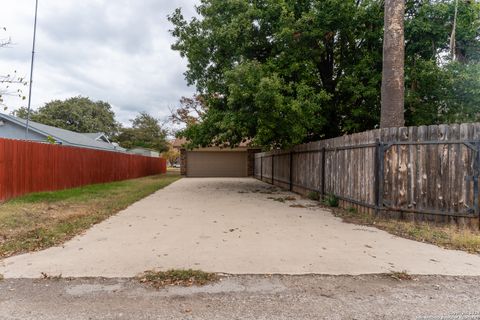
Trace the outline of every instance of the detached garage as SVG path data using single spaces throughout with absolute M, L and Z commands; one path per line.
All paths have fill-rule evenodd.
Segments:
M 187 166 L 186 175 L 190 177 L 244 177 L 248 176 L 247 151 L 187 151 L 186 158 L 187 156 Z
M 247 177 L 253 175 L 254 158 L 254 154 L 260 150 L 247 147 L 248 146 L 241 146 L 237 148 L 221 148 L 215 147 L 187 150 L 181 147 L 185 142 L 178 139 L 174 142 L 174 147 L 180 149 L 181 155 L 181 174 L 190 177 Z

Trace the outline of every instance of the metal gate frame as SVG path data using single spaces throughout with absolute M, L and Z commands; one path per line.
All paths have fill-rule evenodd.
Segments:
M 375 204 L 368 203 L 347 197 L 334 194 L 337 198 L 362 206 L 373 209 L 377 212 L 384 211 L 413 212 L 413 213 L 472 218 L 478 217 L 480 220 L 479 189 L 480 163 L 480 141 L 464 141 L 460 140 L 444 141 L 399 141 L 386 143 L 378 141 L 375 143 L 363 144 L 348 146 L 316 149 L 300 151 L 295 151 L 277 152 L 267 155 L 263 155 L 259 157 L 260 161 L 260 180 L 268 179 L 270 181 L 264 181 L 273 184 L 278 181 L 289 185 L 289 190 L 292 191 L 294 187 L 298 187 L 308 190 L 318 192 L 322 198 L 326 195 L 325 190 L 325 173 L 326 153 L 344 150 L 367 148 L 375 148 L 375 159 L 374 163 L 375 179 L 374 188 L 375 200 Z M 473 171 L 473 176 L 466 177 L 467 180 L 472 180 L 474 196 L 473 203 L 473 209 L 468 209 L 463 211 L 455 212 L 427 209 L 396 208 L 386 203 L 383 197 L 384 184 L 385 154 L 388 150 L 394 146 L 403 145 L 454 145 L 456 144 L 463 145 L 474 152 Z M 313 188 L 293 183 L 293 154 L 321 153 L 321 184 L 320 189 Z M 289 164 L 289 180 L 275 179 L 275 157 L 289 155 L 290 159 Z M 263 159 L 272 158 L 271 168 L 272 172 L 272 177 L 263 177 Z

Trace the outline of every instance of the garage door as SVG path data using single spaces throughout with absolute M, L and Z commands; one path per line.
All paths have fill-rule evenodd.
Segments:
M 192 177 L 243 177 L 247 176 L 247 152 L 211 152 L 191 151 L 187 153 L 187 176 Z

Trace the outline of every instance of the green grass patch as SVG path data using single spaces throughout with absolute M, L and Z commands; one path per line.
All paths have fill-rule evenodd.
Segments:
M 152 271 L 154 270 L 147 271 L 142 274 L 138 276 L 139 281 L 147 284 L 152 286 L 156 288 L 161 288 L 167 286 L 194 286 L 192 285 L 200 286 L 215 282 L 219 280 L 219 276 L 214 273 L 209 273 L 198 270 L 194 270 L 190 269 L 186 270 L 181 270 L 174 269 L 163 272 L 161 271 Z
M 61 244 L 76 235 L 122 210 L 137 201 L 172 183 L 181 177 L 177 174 L 167 174 L 111 183 L 92 185 L 73 189 L 51 192 L 45 192 L 27 195 L 0 205 L 0 257 L 5 257 L 20 253 L 38 250 Z
M 326 206 L 333 207 L 338 207 L 339 205 L 339 201 L 338 197 L 337 197 L 333 194 L 326 194 L 322 201 Z
M 356 214 L 357 212 L 357 210 L 353 207 L 348 207 L 347 210 L 350 214 Z
M 319 192 L 312 191 L 308 192 L 307 197 L 307 198 L 311 200 L 318 201 L 320 200 L 320 194 Z
M 82 201 L 100 197 L 114 195 L 119 193 L 123 193 L 125 189 L 132 188 L 136 189 L 140 182 L 142 186 L 155 190 L 158 184 L 154 183 L 157 182 L 161 185 L 169 179 L 177 175 L 159 175 L 150 177 L 100 184 L 89 185 L 76 188 L 62 190 L 58 191 L 34 193 L 19 197 L 7 202 L 13 204 L 23 204 L 43 202 L 52 203 L 63 201 Z M 147 184 L 141 183 L 145 181 L 152 182 Z M 135 191 L 144 192 L 143 190 L 133 190 Z

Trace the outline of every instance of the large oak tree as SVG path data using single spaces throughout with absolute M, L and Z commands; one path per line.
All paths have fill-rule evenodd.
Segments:
M 375 0 L 202 0 L 197 8 L 198 16 L 186 20 L 179 9 L 169 17 L 174 26 L 172 32 L 176 40 L 172 47 L 188 60 L 188 69 L 185 75 L 188 83 L 195 86 L 203 107 L 199 121 L 191 121 L 181 133 L 191 141 L 192 146 L 215 144 L 235 145 L 247 139 L 264 147 L 286 147 L 296 144 L 374 128 L 380 124 L 385 1 Z M 453 0 L 407 0 L 405 4 L 405 119 L 407 125 L 480 120 L 478 109 L 480 96 L 479 38 L 480 5 L 474 1 L 459 0 L 456 34 L 456 52 L 462 53 L 462 62 L 448 60 L 455 7 Z
M 167 151 L 169 147 L 167 140 L 167 131 L 162 126 L 159 120 L 145 112 L 140 112 L 134 119 L 130 120 L 132 124 L 131 127 L 123 128 L 120 129 L 120 133 L 114 138 L 123 147 L 129 149 L 139 147 L 155 150 L 159 152 Z
M 47 103 L 38 109 L 31 112 L 30 116 L 30 120 L 44 124 L 81 133 L 88 133 L 101 132 L 110 137 L 117 133 L 120 126 L 116 120 L 115 115 L 110 104 L 102 101 L 93 101 L 86 97 L 79 96 L 63 100 L 55 100 Z M 21 108 L 13 113 L 17 116 L 26 119 L 27 115 L 27 108 Z

